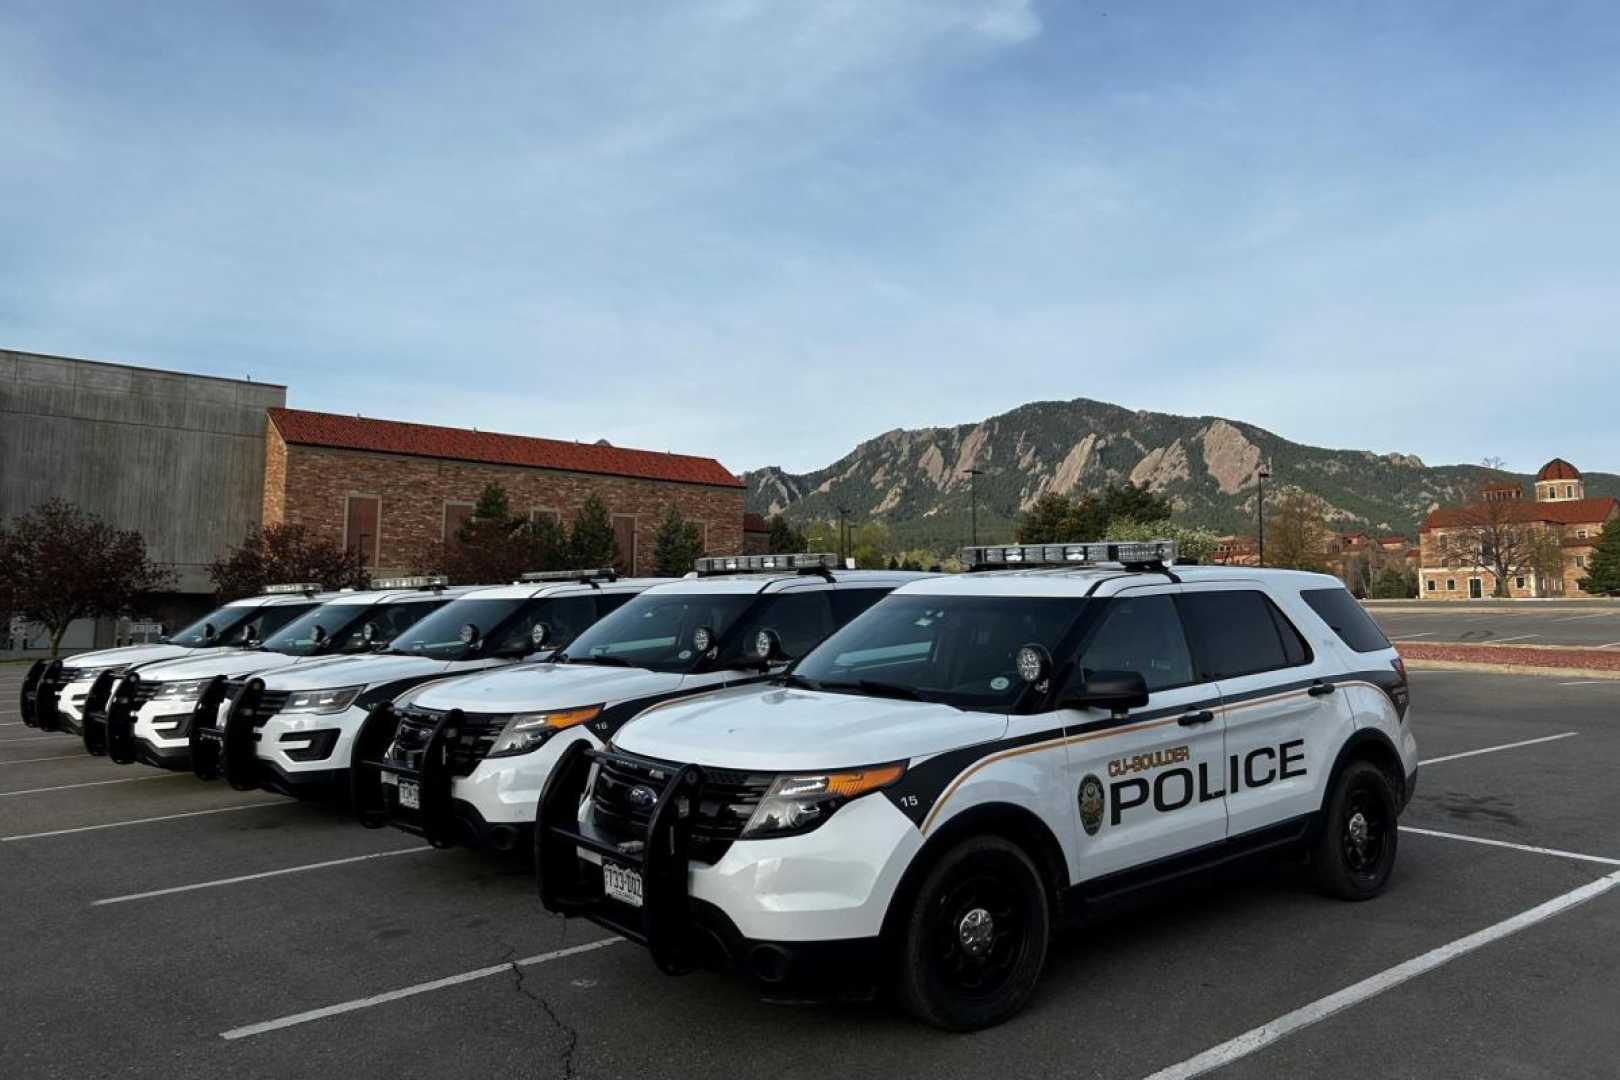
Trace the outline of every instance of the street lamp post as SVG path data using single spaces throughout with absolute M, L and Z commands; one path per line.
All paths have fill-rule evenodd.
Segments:
M 840 506 L 836 509 L 839 516 L 839 556 L 840 566 L 844 565 L 847 557 L 847 545 L 846 541 L 847 529 L 847 521 L 850 511 L 847 507 Z
M 978 541 L 977 532 L 976 503 L 976 477 L 984 471 L 976 468 L 969 468 L 967 472 L 970 482 L 971 543 L 976 546 Z
M 1267 467 L 1261 466 L 1257 474 L 1258 484 L 1257 523 L 1257 555 L 1259 565 L 1265 566 L 1264 547 L 1264 483 L 1271 475 Z

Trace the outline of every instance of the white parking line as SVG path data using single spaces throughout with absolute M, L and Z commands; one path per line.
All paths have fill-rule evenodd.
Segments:
M 1433 632 L 1424 632 L 1413 634 L 1404 634 L 1398 637 L 1393 638 L 1390 640 L 1396 642 L 1429 636 L 1433 636 Z
M 1578 732 L 1568 732 L 1559 734 L 1514 742 L 1419 761 L 1421 767 L 1499 751 L 1550 742 L 1576 736 Z
M 77 740 L 80 737 L 63 733 L 50 734 L 11 739 L 0 739 L 0 745 L 12 744 L 25 742 L 42 741 L 52 739 L 60 739 L 64 738 Z
M 1605 857 L 1535 846 L 1408 826 L 1399 826 L 1400 832 L 1505 848 L 1527 853 L 1545 855 L 1614 866 L 1620 866 L 1620 859 Z
M 182 778 L 190 778 L 190 774 L 170 773 L 161 775 L 136 777 L 61 785 L 50 787 L 9 791 L 0 791 L 0 798 L 12 796 L 52 792 L 98 786 L 136 782 Z
M 1612 612 L 1600 612 L 1573 616 L 1550 620 L 1554 622 L 1576 621 L 1594 618 L 1608 617 Z
M 1512 637 L 1491 639 L 1486 639 L 1480 642 L 1480 644 L 1501 644 L 1503 643 L 1541 637 L 1543 635 L 1537 634 L 1526 634 Z
M 1619 870 L 1481 930 L 1378 973 L 1244 1033 L 1191 1058 L 1154 1073 L 1146 1080 L 1189 1080 L 1253 1054 L 1290 1035 L 1475 950 L 1551 918 L 1620 885 Z
M 229 885 L 400 855 L 410 854 L 433 850 L 431 844 L 414 847 L 329 860 L 268 871 L 120 896 L 93 901 L 91 906 L 102 906 L 171 895 L 179 893 Z
M 1580 680 L 1578 681 L 1562 682 L 1557 685 L 1566 687 L 1575 686 L 1600 685 L 1604 685 L 1612 680 Z
M 73 759 L 88 759 L 86 754 L 81 753 L 60 755 L 30 759 L 20 759 L 0 761 L 0 767 L 20 764 Z
M 413 996 L 493 976 L 522 967 L 540 964 L 569 957 L 615 944 L 623 939 L 615 936 L 593 942 L 470 971 L 368 997 L 358 999 L 229 1030 L 220 1034 L 222 1039 L 235 1040 L 302 1024 L 332 1016 L 368 1008 Z
M 290 806 L 298 804 L 284 798 L 217 808 L 112 822 L 25 834 L 0 836 L 0 842 L 9 842 L 47 838 L 129 826 L 275 806 Z

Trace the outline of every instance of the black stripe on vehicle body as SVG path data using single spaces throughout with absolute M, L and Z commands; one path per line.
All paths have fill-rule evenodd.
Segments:
M 763 673 L 757 676 L 738 680 L 679 689 L 616 703 L 603 709 L 602 714 L 584 726 L 605 744 L 627 723 L 644 712 L 661 705 L 693 697 L 741 686 L 763 682 L 770 675 Z
M 355 704 L 368 710 L 382 701 L 391 701 L 403 693 L 433 680 L 446 678 L 444 671 L 437 671 L 432 673 L 389 681 L 369 686 L 357 699 Z M 473 674 L 492 669 L 478 669 L 464 674 Z

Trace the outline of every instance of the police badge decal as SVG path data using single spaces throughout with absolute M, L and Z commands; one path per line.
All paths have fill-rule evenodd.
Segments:
M 1096 835 L 1101 827 L 1104 809 L 1104 789 L 1101 780 L 1093 775 L 1088 775 L 1082 780 L 1079 790 L 1079 811 L 1082 825 L 1087 835 Z

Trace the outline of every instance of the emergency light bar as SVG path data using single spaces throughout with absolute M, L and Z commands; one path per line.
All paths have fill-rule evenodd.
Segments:
M 393 590 L 438 589 L 446 587 L 449 583 L 447 575 L 433 575 L 429 576 L 398 577 L 374 579 L 370 587 L 375 590 Z
M 612 567 L 584 569 L 526 572 L 520 575 L 520 582 L 576 581 L 585 582 L 593 580 L 615 580 L 618 572 Z
M 280 584 L 267 585 L 264 590 L 264 594 L 306 594 L 319 592 L 323 590 L 323 586 L 319 583 L 278 583 Z
M 837 556 L 833 553 L 818 553 L 773 554 L 761 555 L 741 555 L 698 558 L 695 562 L 695 571 L 700 575 L 797 571 L 829 571 L 838 568 Z
M 1117 564 L 1129 567 L 1160 567 L 1173 564 L 1177 557 L 1177 544 L 1172 540 L 1132 541 L 1105 541 L 1083 543 L 979 546 L 962 548 L 962 562 L 972 570 L 1009 569 L 1025 567 L 1083 566 L 1103 564 Z

